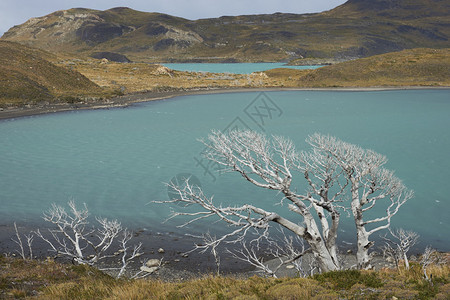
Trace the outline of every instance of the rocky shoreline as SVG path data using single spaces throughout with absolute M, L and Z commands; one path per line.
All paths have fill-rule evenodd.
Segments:
M 196 251 L 185 254 L 194 248 L 194 244 L 201 242 L 197 238 L 173 232 L 159 232 L 149 231 L 145 229 L 134 230 L 134 236 L 129 245 L 142 243 L 142 250 L 144 254 L 135 260 L 127 269 L 126 275 L 130 277 L 138 272 L 143 264 L 148 260 L 153 259 L 161 260 L 161 267 L 148 277 L 160 279 L 167 281 L 184 280 L 217 273 L 217 269 L 214 258 L 209 252 L 202 254 Z M 20 257 L 17 251 L 19 249 L 18 245 L 11 240 L 15 237 L 14 225 L 0 225 L 0 253 L 5 256 Z M 233 274 L 237 275 L 252 271 L 254 269 L 249 265 L 244 265 L 239 261 L 227 255 L 222 251 L 224 254 L 222 257 L 221 274 Z M 36 237 L 35 236 L 32 246 L 34 258 L 42 260 L 53 257 L 56 261 L 64 263 L 71 263 L 71 261 L 63 257 L 54 258 L 54 253 L 50 252 L 48 244 Z M 104 261 L 99 267 L 102 268 L 113 268 L 119 266 L 121 257 L 118 253 L 117 256 Z M 20 226 L 18 225 L 18 229 L 21 234 L 28 234 L 39 226 L 30 225 Z M 117 271 L 108 271 L 113 276 Z M 47 229 L 41 227 L 41 231 L 45 233 Z
M 172 232 L 151 232 L 144 229 L 134 231 L 134 237 L 131 241 L 131 245 L 141 242 L 143 246 L 143 255 L 135 260 L 127 269 L 124 276 L 131 277 L 140 271 L 148 260 L 161 262 L 150 274 L 143 272 L 139 275 L 148 275 L 145 277 L 166 281 L 182 281 L 217 274 L 217 268 L 214 257 L 210 252 L 202 253 L 196 251 L 190 252 L 193 248 L 195 243 L 200 243 L 199 239 L 187 235 L 183 235 Z M 225 248 L 221 247 L 219 251 L 221 259 L 220 268 L 220 275 L 231 276 L 238 278 L 247 278 L 257 274 L 264 275 L 252 266 L 237 259 L 226 253 Z M 15 236 L 14 226 L 0 225 L 0 254 L 7 256 L 19 257 L 17 252 L 19 248 L 12 240 Z M 36 237 L 33 243 L 33 255 L 34 259 L 44 260 L 53 257 L 53 253 L 48 251 L 49 246 Z M 345 250 L 341 256 L 343 268 L 354 268 L 356 261 L 354 254 L 349 250 Z M 295 277 L 299 275 L 292 265 L 287 265 L 280 268 L 275 275 L 279 277 Z M 98 267 L 102 269 L 108 269 L 120 266 L 120 255 L 102 262 Z M 373 263 L 376 269 L 395 267 L 381 256 L 375 256 Z M 306 254 L 303 259 L 304 270 L 308 270 L 312 258 L 311 254 Z M 278 259 L 272 259 L 268 257 L 267 264 L 273 268 L 279 263 Z M 32 231 L 36 227 L 19 227 L 19 231 L 26 234 Z M 71 260 L 59 256 L 55 261 L 70 264 Z M 109 270 L 105 272 L 113 276 L 117 276 L 118 270 Z M 157 265 L 152 264 L 151 268 Z

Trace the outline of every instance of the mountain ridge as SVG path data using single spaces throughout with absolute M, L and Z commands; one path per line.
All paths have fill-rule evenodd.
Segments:
M 31 19 L 23 24 L 13 27 L 4 34 L 1 40 L 9 40 L 52 51 L 81 54 L 88 56 L 95 52 L 108 52 L 119 53 L 137 61 L 160 62 L 206 61 L 215 62 L 231 61 L 244 62 L 273 61 L 287 61 L 300 58 L 357 58 L 406 49 L 425 47 L 432 48 L 450 48 L 450 5 L 444 0 L 350 0 L 331 10 L 320 13 L 299 14 L 281 13 L 255 15 L 225 16 L 214 18 L 191 20 L 159 13 L 140 12 L 126 7 L 117 7 L 102 11 L 83 8 L 76 8 L 55 12 L 45 16 Z

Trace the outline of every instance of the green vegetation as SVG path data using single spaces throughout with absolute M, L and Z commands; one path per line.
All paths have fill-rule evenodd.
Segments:
M 346 270 L 342 271 L 334 271 L 326 273 L 314 275 L 312 278 L 324 284 L 326 283 L 331 284 L 334 289 L 341 290 L 343 289 L 348 290 L 356 284 L 362 284 L 367 287 L 374 288 L 379 288 L 383 286 L 381 279 L 373 272 L 362 271 L 356 270 Z
M 41 102 L 57 102 L 55 101 L 70 102 L 79 101 L 87 97 L 102 97 L 110 94 L 95 84 L 78 72 L 66 68 L 58 67 L 46 59 L 55 59 L 55 56 L 44 51 L 28 47 L 15 43 L 4 41 L 0 41 L 0 106 L 23 104 L 29 104 Z
M 443 1 L 415 0 L 397 0 L 393 5 L 391 1 L 377 0 L 352 0 L 334 9 L 326 12 L 314 14 L 297 14 L 279 13 L 264 15 L 230 16 L 192 21 L 163 14 L 142 12 L 123 7 L 102 11 L 82 8 L 56 12 L 12 28 L 1 38 L 53 51 L 82 54 L 88 56 L 95 52 L 105 51 L 123 54 L 133 61 L 160 62 L 178 61 L 183 62 L 231 62 L 235 61 L 248 62 L 292 60 L 301 58 L 344 59 L 363 57 L 394 51 L 421 47 L 446 48 L 450 46 L 450 28 L 447 21 L 450 14 L 449 6 Z
M 310 278 L 283 278 L 279 279 L 255 277 L 244 279 L 229 277 L 206 276 L 198 279 L 181 282 L 167 282 L 152 279 L 146 280 L 116 280 L 91 267 L 84 266 L 62 265 L 51 260 L 41 261 L 28 261 L 0 256 L 0 298 L 5 299 L 21 298 L 52 299 L 335 299 L 339 298 L 352 299 L 391 299 L 395 297 L 402 299 L 446 299 L 450 292 L 450 270 L 449 265 L 431 266 L 428 271 L 433 275 L 433 281 L 429 282 L 423 279 L 420 266 L 413 263 L 410 270 L 399 270 L 385 269 L 377 272 L 352 270 L 333 272 L 314 276 Z

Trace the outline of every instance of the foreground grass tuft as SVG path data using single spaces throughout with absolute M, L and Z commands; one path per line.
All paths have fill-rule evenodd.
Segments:
M 59 264 L 51 260 L 41 261 L 28 261 L 0 256 L 0 299 L 32 298 L 39 299 L 340 299 L 391 299 L 395 297 L 401 299 L 447 299 L 450 292 L 450 265 L 432 266 L 427 270 L 429 274 L 434 274 L 431 283 L 423 278 L 421 266 L 413 263 L 410 270 L 400 270 L 384 269 L 379 272 L 351 270 L 331 272 L 314 276 L 310 278 L 264 278 L 255 276 L 247 279 L 239 279 L 231 277 L 206 276 L 198 279 L 180 282 L 164 282 L 160 280 L 117 280 L 91 267 Z
M 332 285 L 333 289 L 341 290 L 342 289 L 349 290 L 353 285 L 357 284 L 361 284 L 368 287 L 375 288 L 383 287 L 383 283 L 376 273 L 372 272 L 355 270 L 345 270 L 341 271 L 336 271 L 320 274 L 314 275 L 312 278 L 324 284 L 328 283 Z

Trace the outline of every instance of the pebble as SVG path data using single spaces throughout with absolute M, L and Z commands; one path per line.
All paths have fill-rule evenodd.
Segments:
M 296 266 L 292 265 L 288 265 L 287 264 L 286 269 L 292 269 Z
M 158 251 L 158 253 L 165 253 L 165 250 L 163 248 L 159 248 Z

